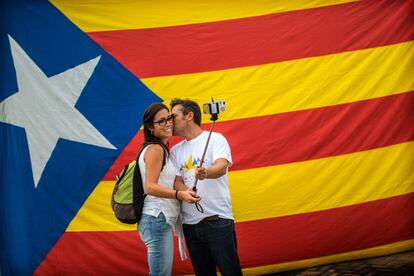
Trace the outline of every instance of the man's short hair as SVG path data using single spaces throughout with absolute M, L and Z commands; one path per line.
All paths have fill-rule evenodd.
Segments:
M 189 99 L 173 98 L 170 103 L 171 109 L 175 106 L 177 105 L 181 105 L 183 114 L 186 115 L 190 112 L 193 112 L 194 116 L 194 121 L 197 125 L 201 126 L 201 111 L 199 105 L 194 101 Z

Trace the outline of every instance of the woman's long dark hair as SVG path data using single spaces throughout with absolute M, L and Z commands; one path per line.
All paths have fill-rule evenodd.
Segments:
M 154 136 L 150 128 L 153 127 L 155 115 L 160 111 L 164 109 L 168 111 L 169 113 L 169 111 L 168 107 L 164 104 L 160 103 L 154 103 L 147 107 L 143 115 L 144 137 L 144 146 L 148 144 L 155 143 L 162 145 L 169 154 L 169 146 L 167 141 L 167 145 L 163 144 L 160 138 Z

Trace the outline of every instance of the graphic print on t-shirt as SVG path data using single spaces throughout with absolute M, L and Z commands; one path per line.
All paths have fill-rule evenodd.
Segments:
M 201 163 L 201 158 L 199 157 L 195 158 L 194 159 L 193 154 L 190 154 L 188 158 L 183 160 L 187 160 L 186 162 L 179 165 L 179 170 L 183 178 L 185 184 L 193 183 L 195 180 L 195 170 Z M 203 167 L 208 167 L 208 162 L 206 158 L 205 159 L 203 163 Z
M 185 174 L 186 173 L 191 170 L 196 168 L 200 163 L 200 158 L 195 159 L 194 157 L 194 160 L 191 153 L 186 163 L 182 164 L 180 167 L 180 171 L 185 170 Z

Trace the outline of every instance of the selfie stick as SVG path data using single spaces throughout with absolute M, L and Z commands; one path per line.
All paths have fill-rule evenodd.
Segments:
M 208 146 L 214 126 L 215 122 L 218 118 L 218 113 L 213 113 L 215 114 L 211 114 L 211 116 L 210 120 L 213 121 L 211 125 L 208 137 L 204 150 L 200 163 L 201 164 L 197 167 L 200 168 L 201 168 L 203 164 L 205 156 Z M 203 213 L 203 209 L 201 205 L 199 203 L 195 203 L 197 210 Z M 194 185 L 192 189 L 195 192 L 197 192 L 197 184 L 198 180 L 196 177 Z M 214 102 L 213 98 L 212 97 L 212 102 Z
M 212 132 L 212 131 L 214 127 L 215 120 L 217 120 L 217 114 L 212 114 L 212 116 L 211 120 L 213 121 L 211 126 L 210 129 L 208 137 L 204 150 L 200 163 L 199 168 L 201 168 L 203 164 L 205 156 L 208 146 Z M 197 186 L 198 179 L 196 177 L 195 182 L 193 188 L 194 192 L 195 191 L 197 190 L 196 186 Z M 215 119 L 212 118 L 215 117 Z

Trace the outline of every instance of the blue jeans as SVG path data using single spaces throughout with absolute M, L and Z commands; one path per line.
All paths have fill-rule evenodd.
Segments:
M 220 218 L 219 220 L 202 222 L 194 225 L 184 224 L 183 228 L 187 246 L 194 271 L 196 275 L 216 275 L 216 265 L 223 276 L 229 275 L 233 276 L 242 275 L 240 265 L 239 258 L 237 252 L 237 244 L 235 232 L 234 221 L 229 219 L 224 219 Z
M 147 248 L 147 254 L 149 269 L 149 274 L 153 276 L 164 275 L 171 275 L 173 259 L 174 243 L 173 245 L 172 227 L 166 223 L 165 215 L 162 212 L 158 217 L 142 214 L 138 227 L 139 234 L 142 240 L 145 244 Z

